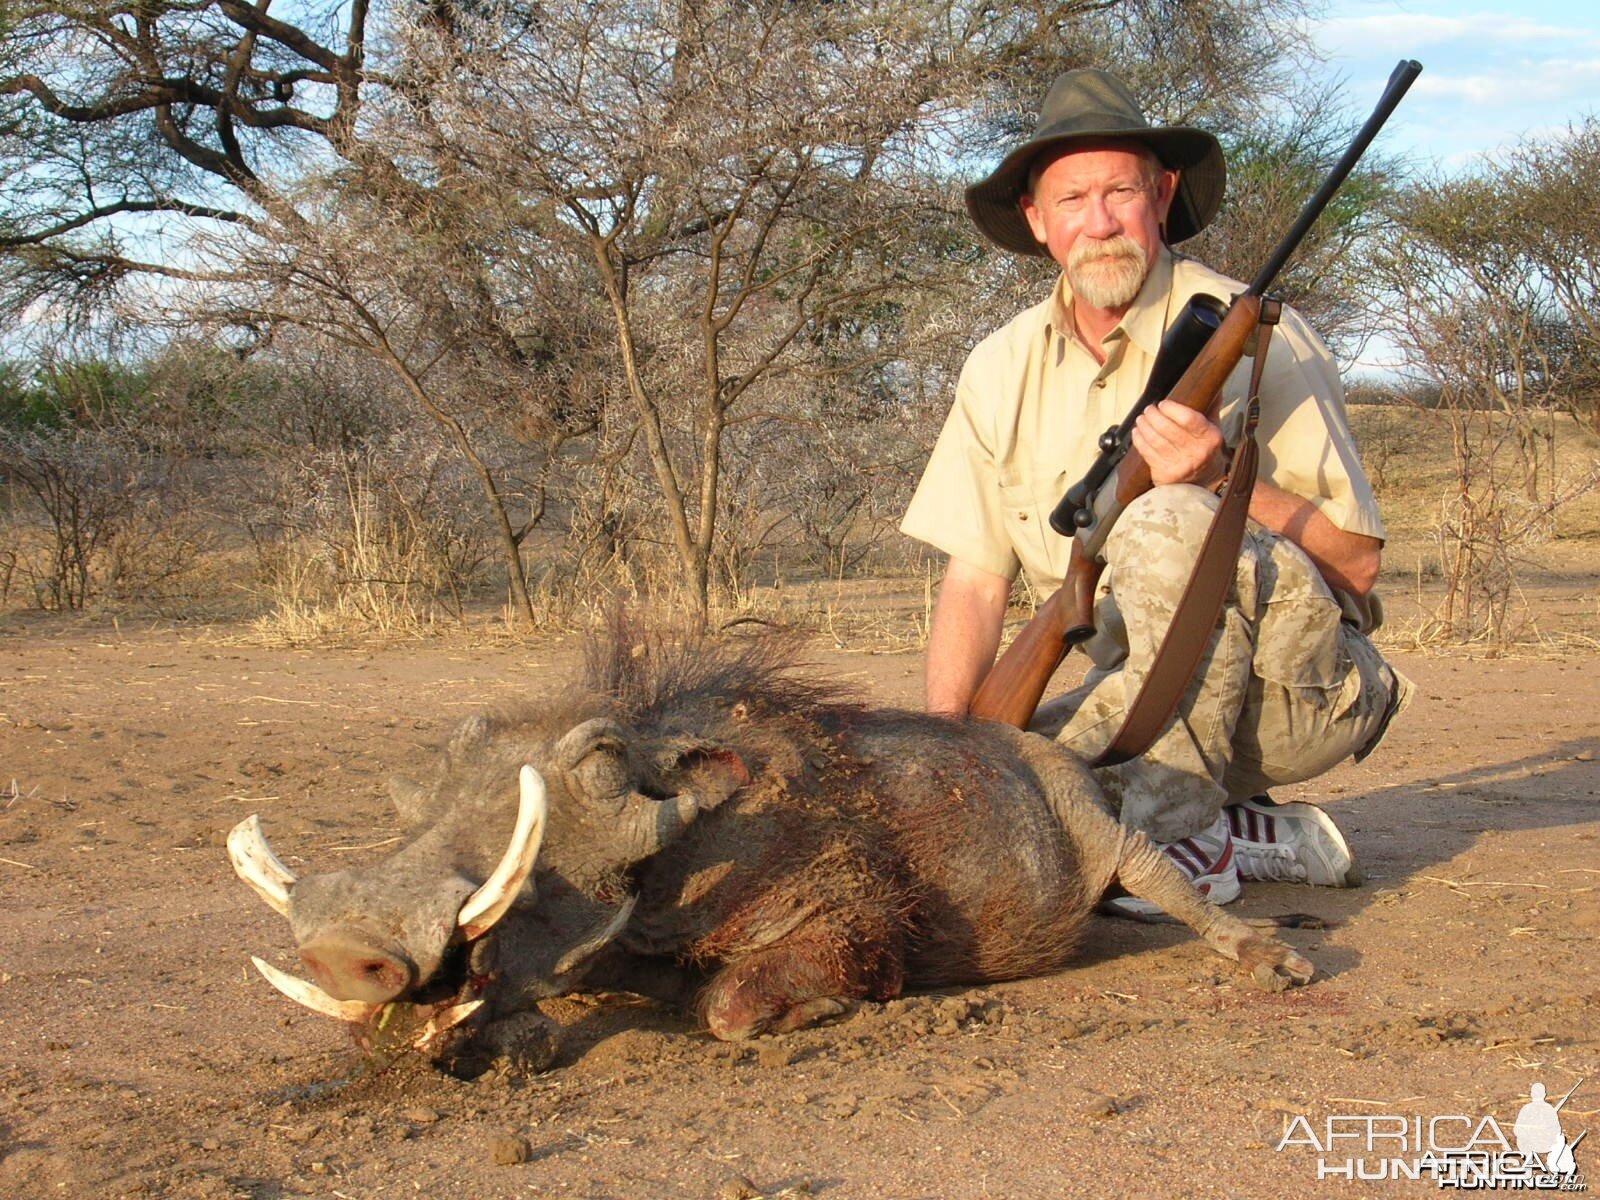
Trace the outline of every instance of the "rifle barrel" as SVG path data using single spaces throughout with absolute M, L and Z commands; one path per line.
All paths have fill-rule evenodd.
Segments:
M 1295 223 L 1249 286 L 1248 295 L 1264 295 L 1295 249 L 1325 208 L 1422 70 L 1421 64 L 1414 60 L 1402 60 L 1394 70 L 1378 105 L 1317 191 L 1308 199 Z

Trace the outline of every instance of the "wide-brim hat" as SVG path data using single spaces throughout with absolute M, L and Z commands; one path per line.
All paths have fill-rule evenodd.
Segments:
M 1220 207 L 1226 180 L 1225 160 L 1218 140 L 1205 130 L 1181 126 L 1153 127 L 1121 81 L 1103 70 L 1082 68 L 1057 77 L 1046 97 L 1033 136 L 1010 152 L 988 177 L 966 189 L 967 209 L 978 228 L 997 245 L 1019 254 L 1045 256 L 1049 250 L 1036 241 L 1020 209 L 1020 200 L 1027 187 L 1030 166 L 1040 154 L 1073 142 L 1111 139 L 1136 141 L 1150 147 L 1165 167 L 1180 171 L 1179 185 L 1167 217 L 1167 241 L 1175 244 L 1195 235 L 1208 225 Z

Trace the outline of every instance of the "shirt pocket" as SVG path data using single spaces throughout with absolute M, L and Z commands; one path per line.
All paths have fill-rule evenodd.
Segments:
M 998 489 L 1006 534 L 1031 584 L 1055 586 L 1064 572 L 1069 550 L 1067 540 L 1049 526 L 1049 517 L 1066 486 L 1063 475 L 1056 471 L 1040 471 L 1029 477 L 1000 482 Z

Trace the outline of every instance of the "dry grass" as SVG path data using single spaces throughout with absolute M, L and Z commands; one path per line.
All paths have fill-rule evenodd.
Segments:
M 1448 556 L 1452 549 L 1451 523 L 1461 511 L 1454 503 L 1459 489 L 1447 414 L 1401 407 L 1355 406 L 1350 417 L 1377 490 L 1390 537 L 1385 550 L 1385 572 L 1380 588 L 1390 617 L 1380 641 L 1412 650 L 1445 650 L 1490 656 L 1586 653 L 1595 649 L 1600 613 L 1592 582 L 1600 570 L 1600 463 L 1600 437 L 1565 414 L 1544 417 L 1547 453 L 1542 464 L 1544 494 L 1573 493 L 1573 499 L 1554 508 L 1547 519 L 1531 519 L 1501 546 L 1510 574 L 1503 627 L 1449 628 L 1442 619 Z M 1503 484 L 1495 501 L 1514 525 L 1537 508 Z M 1493 430 L 1496 421 L 1482 413 L 1483 428 Z M 1513 465 L 1506 465 L 1506 478 L 1515 478 Z
M 1385 559 L 1390 570 L 1416 571 L 1415 560 L 1430 551 L 1443 502 L 1455 491 L 1456 477 L 1447 417 L 1442 413 L 1399 406 L 1355 405 L 1350 410 L 1351 423 L 1376 489 L 1390 536 Z M 1600 437 L 1565 414 L 1555 414 L 1548 419 L 1554 447 L 1554 466 L 1558 478 L 1575 478 L 1593 470 L 1600 459 Z M 1558 511 L 1549 543 L 1560 557 L 1576 543 L 1600 539 L 1600 490 L 1593 490 Z
M 242 545 L 211 551 L 192 562 L 183 586 L 161 597 L 119 601 L 113 612 L 243 622 L 242 637 L 252 642 L 282 645 L 362 645 L 433 638 L 499 646 L 527 638 L 529 630 L 502 600 L 441 583 L 438 563 L 429 560 L 427 543 L 367 519 L 361 505 L 351 505 L 346 533 L 333 553 L 325 539 L 284 538 L 266 564 Z M 1434 616 L 1440 597 L 1436 528 L 1455 475 L 1443 415 L 1403 408 L 1358 406 L 1350 414 L 1377 486 L 1390 533 L 1382 591 L 1390 618 L 1379 640 L 1398 648 L 1500 655 L 1589 654 L 1600 650 L 1600 603 L 1592 582 L 1600 572 L 1600 491 L 1584 495 L 1558 513 L 1546 538 L 1528 549 L 1520 561 L 1515 636 L 1510 644 L 1442 637 Z M 903 568 L 841 579 L 802 574 L 790 563 L 763 563 L 755 573 L 760 580 L 716 597 L 711 615 L 712 628 L 749 620 L 812 630 L 836 648 L 883 654 L 916 654 L 924 648 L 942 565 L 927 555 L 906 554 Z M 607 581 L 594 572 L 570 578 L 557 568 L 557 550 L 534 553 L 534 601 L 537 637 L 584 633 L 618 607 L 657 608 L 671 592 L 665 569 Z M 1573 476 L 1600 461 L 1600 439 L 1563 417 L 1555 419 L 1555 470 Z M 25 546 L 13 541 L 11 588 L 0 604 L 17 611 L 33 606 L 15 562 Z M 1024 609 L 1039 598 L 1019 595 Z

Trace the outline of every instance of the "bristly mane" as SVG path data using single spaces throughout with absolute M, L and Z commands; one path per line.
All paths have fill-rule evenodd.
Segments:
M 624 615 L 613 617 L 606 632 L 589 644 L 585 665 L 585 687 L 614 701 L 618 718 L 635 723 L 665 711 L 720 697 L 758 701 L 765 707 L 797 714 L 813 714 L 822 709 L 856 709 L 861 703 L 852 690 L 836 679 L 804 680 L 796 672 L 816 666 L 802 659 L 805 635 L 797 631 L 778 629 L 756 634 L 709 634 L 691 631 L 686 625 L 663 622 L 644 624 Z

